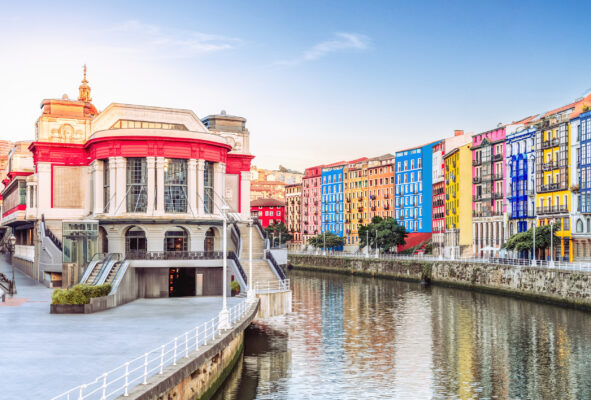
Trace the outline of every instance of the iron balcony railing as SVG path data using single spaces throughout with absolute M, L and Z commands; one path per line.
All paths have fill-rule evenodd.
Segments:
M 503 214 L 503 212 L 499 211 L 490 211 L 488 210 L 484 211 L 480 211 L 474 210 L 473 213 L 473 217 L 489 217 L 502 216 Z
M 502 160 L 502 154 L 494 154 L 492 157 L 493 161 L 498 161 Z
M 558 163 L 556 162 L 550 162 L 542 164 L 542 168 L 544 171 L 548 171 L 556 169 L 558 169 Z
M 472 165 L 475 166 L 481 165 L 482 161 L 481 159 L 476 159 L 472 161 Z
M 565 190 L 567 189 L 567 185 L 566 184 L 556 183 L 552 183 L 550 184 L 542 185 L 540 189 L 540 192 L 544 192 L 561 190 Z
M 568 212 L 568 207 L 565 205 L 555 205 L 553 206 L 537 207 L 535 212 L 539 215 L 545 214 L 564 213 Z
M 127 260 L 214 260 L 223 259 L 223 252 L 219 251 L 127 251 L 125 257 Z
M 555 139 L 547 140 L 542 142 L 542 149 L 546 149 L 558 146 L 559 144 L 559 139 L 557 138 L 553 138 Z
M 480 176 L 475 176 L 477 177 L 473 177 L 472 182 L 475 184 L 477 184 L 481 182 L 482 180 Z

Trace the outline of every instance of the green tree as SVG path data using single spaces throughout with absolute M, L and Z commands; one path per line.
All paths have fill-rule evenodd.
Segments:
M 334 249 L 342 247 L 344 244 L 344 238 L 336 235 L 330 232 L 326 232 L 325 234 L 320 234 L 313 237 L 308 240 L 308 244 L 316 248 L 324 248 L 325 245 L 327 249 Z
M 518 252 L 527 251 L 531 251 L 533 246 L 533 228 L 525 232 L 518 233 L 512 236 L 504 243 L 502 247 L 508 250 L 514 250 Z M 553 229 L 554 243 L 555 245 L 559 243 L 556 235 L 556 231 L 560 230 L 560 226 L 555 223 L 553 228 L 549 225 L 547 225 L 536 227 L 536 236 L 535 234 L 536 241 L 535 245 L 537 250 L 544 250 L 550 248 L 551 242 L 551 229 Z
M 292 235 L 288 232 L 287 228 L 283 222 L 279 222 L 268 225 L 265 230 L 268 234 L 269 239 L 274 241 L 274 246 L 279 244 L 283 244 L 292 239 Z
M 375 216 L 370 224 L 361 226 L 358 231 L 360 242 L 360 249 L 367 245 L 366 241 L 368 237 L 370 247 L 375 248 L 377 240 L 377 247 L 382 251 L 390 251 L 399 245 L 405 245 L 405 239 L 408 235 L 404 226 L 398 224 L 394 218 L 389 217 L 384 219 L 383 217 Z

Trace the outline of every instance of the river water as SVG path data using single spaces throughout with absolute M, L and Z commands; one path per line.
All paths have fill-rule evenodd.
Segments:
M 214 398 L 218 400 L 283 399 L 464 399 L 480 398 L 561 399 L 591 399 L 591 313 L 499 296 L 433 286 L 425 288 L 418 284 L 386 280 L 307 272 L 295 272 L 290 275 L 294 297 L 292 314 L 256 323 L 246 331 L 244 355 L 227 381 Z

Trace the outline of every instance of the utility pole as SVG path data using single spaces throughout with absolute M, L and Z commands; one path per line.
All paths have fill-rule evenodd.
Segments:
M 549 266 L 552 267 L 554 266 L 554 258 L 553 239 L 553 230 L 554 222 L 553 220 L 550 224 L 551 228 L 551 248 L 550 261 Z

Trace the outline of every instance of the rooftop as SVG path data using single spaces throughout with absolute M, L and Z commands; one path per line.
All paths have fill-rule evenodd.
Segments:
M 266 206 L 271 207 L 282 207 L 286 204 L 282 201 L 270 198 L 266 198 L 264 199 L 259 199 L 251 201 L 251 207 L 262 207 Z

